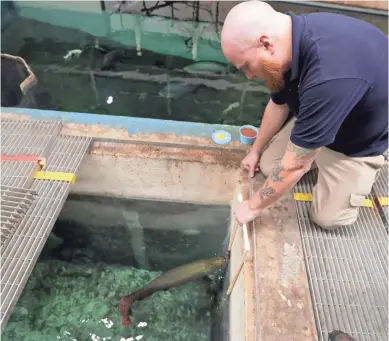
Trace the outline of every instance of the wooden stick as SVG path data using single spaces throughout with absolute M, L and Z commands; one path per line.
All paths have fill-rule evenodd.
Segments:
M 235 219 L 232 233 L 230 239 L 228 250 L 229 251 L 231 251 L 233 242 L 234 240 L 238 225 L 237 220 Z M 238 201 L 241 202 L 242 202 L 242 195 L 240 192 L 238 195 Z
M 234 220 L 234 224 L 233 229 L 230 240 L 229 244 L 228 251 L 231 251 L 233 242 L 234 240 L 237 229 L 238 224 L 236 220 Z
M 241 261 L 239 268 L 233 278 L 228 288 L 227 292 L 227 296 L 229 296 L 231 293 L 235 285 L 241 271 L 245 262 L 245 259 L 248 252 L 246 250 Z
M 243 266 L 246 260 L 246 258 L 251 249 L 248 235 L 247 224 L 243 224 L 242 228 L 244 241 L 244 246 L 245 250 L 243 255 L 242 260 L 237 271 L 232 279 L 232 280 L 227 291 L 227 296 L 229 296 L 230 295 L 243 268 Z M 231 251 L 236 232 L 238 225 L 237 221 L 235 221 L 235 223 L 232 234 L 230 240 L 230 242 L 228 250 Z M 239 193 L 238 197 L 238 201 L 241 203 L 243 200 L 243 196 L 245 196 L 246 201 L 248 198 L 248 194 L 242 187 L 242 193 Z
M 243 232 L 244 240 L 245 244 L 245 248 L 249 253 L 250 249 L 250 245 L 248 237 L 247 224 L 243 224 L 242 228 Z M 235 221 L 229 244 L 228 251 L 231 251 L 234 239 L 235 239 L 235 237 L 238 225 L 237 221 L 235 219 Z M 239 194 L 238 196 L 238 200 L 241 204 L 242 200 L 242 194 Z

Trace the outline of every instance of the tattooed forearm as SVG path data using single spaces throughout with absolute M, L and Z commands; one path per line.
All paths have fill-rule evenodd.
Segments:
M 298 182 L 305 172 L 309 170 L 315 157 L 319 152 L 321 148 L 313 149 L 308 149 L 299 147 L 290 142 L 289 141 L 285 154 L 282 159 L 273 169 L 262 188 L 253 197 L 250 201 L 250 208 L 255 209 L 263 209 L 274 202 L 288 191 L 292 189 L 294 185 Z
M 263 201 L 264 201 L 266 197 L 269 197 L 273 195 L 277 191 L 274 188 L 270 187 L 265 187 L 260 190 L 259 190 L 258 194 L 262 202 Z
M 305 155 L 310 153 L 314 150 L 311 149 L 303 148 L 297 146 L 291 142 L 289 142 L 288 146 L 289 146 L 288 150 L 296 153 L 296 155 Z
M 284 168 L 281 162 L 279 162 L 276 167 L 273 168 L 271 175 L 271 180 L 274 182 L 283 182 L 283 178 L 284 180 L 282 173 L 284 170 Z
M 290 141 L 289 142 L 287 146 L 286 152 L 291 154 L 292 161 L 293 160 L 294 160 L 293 164 L 299 165 L 310 164 L 314 159 L 321 149 L 321 148 L 310 149 L 304 148 L 297 146 Z

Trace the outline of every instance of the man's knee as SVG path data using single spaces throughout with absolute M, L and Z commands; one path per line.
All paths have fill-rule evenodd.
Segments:
M 265 177 L 269 177 L 272 172 L 273 167 L 274 169 L 274 162 L 275 164 L 276 160 L 272 159 L 266 152 L 262 154 L 259 164 L 261 172 L 263 173 Z
M 351 225 L 355 223 L 358 217 L 358 210 L 355 209 L 351 211 L 347 212 L 347 216 L 346 218 L 343 212 L 337 212 L 331 213 L 323 211 L 319 212 L 312 208 L 311 214 L 311 218 L 313 222 L 323 229 L 328 230 L 334 230 L 342 226 L 347 226 Z

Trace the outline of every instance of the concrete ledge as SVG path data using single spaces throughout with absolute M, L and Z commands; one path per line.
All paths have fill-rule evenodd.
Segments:
M 309 287 L 295 205 L 291 194 L 264 210 L 260 217 L 255 220 L 255 251 L 256 295 L 257 321 L 261 322 L 257 324 L 256 341 L 289 341 L 293 340 L 304 341 L 314 341 L 318 340 Z M 262 186 L 265 180 L 263 176 L 257 176 L 254 187 L 256 191 Z
M 239 126 L 209 124 L 178 121 L 172 121 L 155 119 L 132 117 L 115 116 L 83 113 L 21 108 L 7 108 L 1 107 L 1 117 L 17 119 L 46 120 L 60 120 L 64 122 L 64 126 L 63 133 L 74 135 L 81 135 L 92 136 L 98 139 L 111 139 L 129 141 L 141 141 L 149 143 L 158 142 L 170 143 L 191 146 L 202 146 L 220 149 L 245 151 L 249 148 L 239 142 Z M 222 128 L 231 134 L 232 138 L 231 142 L 226 145 L 218 145 L 212 141 L 212 133 Z

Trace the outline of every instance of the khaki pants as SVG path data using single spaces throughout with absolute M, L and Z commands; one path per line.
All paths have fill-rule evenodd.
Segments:
M 373 185 L 379 174 L 380 169 L 384 166 L 385 160 L 382 155 L 373 157 L 349 157 L 345 155 L 331 150 L 327 148 L 323 148 L 321 152 L 317 155 L 311 169 L 319 168 L 317 183 L 313 189 L 313 197 L 311 217 L 316 224 L 325 229 L 334 229 L 340 226 L 353 224 L 357 220 L 359 208 L 363 203 L 365 198 L 371 191 Z M 260 169 L 265 176 L 269 176 L 273 167 L 282 159 L 296 118 L 292 118 L 273 138 L 263 152 L 260 162 Z

